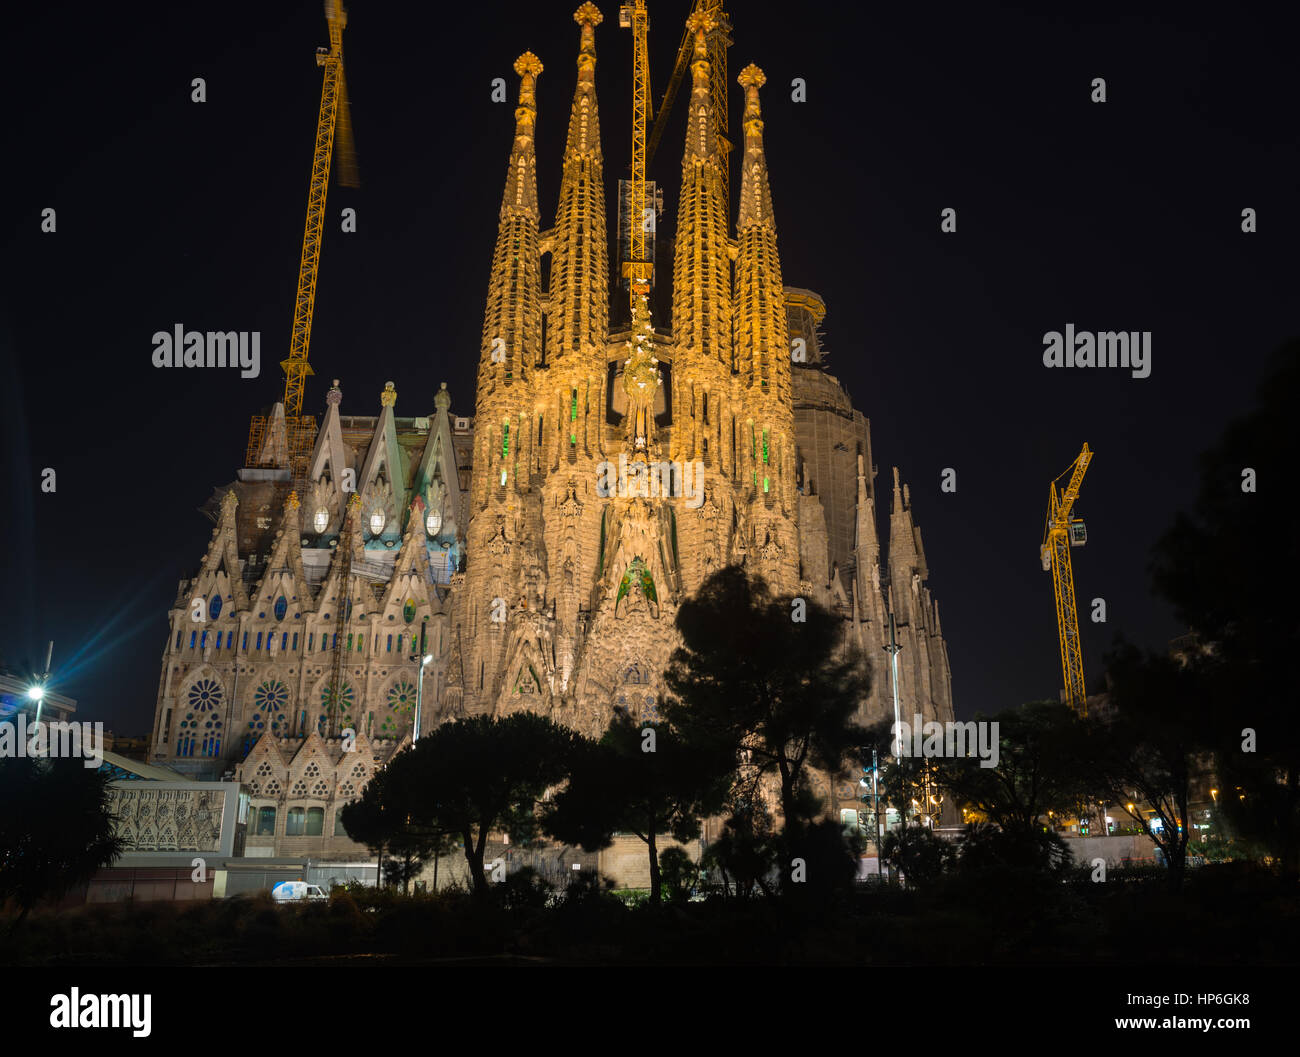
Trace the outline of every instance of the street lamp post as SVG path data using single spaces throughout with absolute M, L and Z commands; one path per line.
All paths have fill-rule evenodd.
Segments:
M 36 703 L 36 709 L 34 725 L 34 730 L 39 730 L 44 698 L 49 677 L 52 660 L 53 642 L 51 639 L 48 646 L 44 673 L 27 691 L 28 698 Z
M 897 656 L 901 648 L 896 641 L 894 613 L 890 612 L 889 617 L 889 624 L 890 642 L 884 648 L 891 656 L 893 698 L 895 722 L 894 756 L 897 761 L 901 755 L 901 721 L 899 697 Z
M 412 654 L 410 660 L 419 662 L 419 667 L 417 681 L 417 695 L 412 742 L 417 741 L 420 733 L 422 711 L 422 687 L 425 667 L 433 660 L 432 654 L 426 654 L 422 657 L 418 654 Z

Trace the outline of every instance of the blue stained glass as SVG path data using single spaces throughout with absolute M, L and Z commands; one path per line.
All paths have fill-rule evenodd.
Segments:
M 288 603 L 286 597 L 282 595 L 276 599 L 274 606 L 274 614 L 277 621 L 283 620 L 287 612 L 287 607 Z
M 218 619 L 222 609 L 222 599 L 219 594 L 215 594 L 210 598 L 209 609 L 209 618 L 214 621 Z

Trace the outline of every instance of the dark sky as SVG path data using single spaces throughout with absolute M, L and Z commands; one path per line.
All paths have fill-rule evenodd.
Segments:
M 1148 587 L 1150 545 L 1195 493 L 1198 455 L 1251 400 L 1266 354 L 1296 332 L 1297 150 L 1294 28 L 1230 7 L 1175 6 L 1159 15 L 1100 4 L 1047 15 L 1036 5 L 751 4 L 733 3 L 732 124 L 739 124 L 738 70 L 753 60 L 767 71 L 763 114 L 785 281 L 823 295 L 831 367 L 870 419 L 882 485 L 896 463 L 911 485 L 949 646 L 959 716 L 1055 695 L 1061 683 L 1050 578 L 1037 559 L 1048 484 L 1087 441 L 1096 452 L 1080 504 L 1091 538 L 1074 556 L 1079 599 L 1106 598 L 1109 624 L 1084 623 L 1084 655 L 1092 680 L 1115 632 L 1155 648 L 1182 629 Z M 211 530 L 196 508 L 241 465 L 249 415 L 281 395 L 320 83 L 313 50 L 328 41 L 320 2 L 278 4 L 33 5 L 7 14 L 7 61 L 0 70 L 9 127 L 3 176 L 0 395 L 6 473 L 0 651 L 12 667 L 36 666 L 54 638 L 56 687 L 122 733 L 148 729 L 176 581 L 195 572 Z M 458 413 L 470 413 L 488 270 L 513 123 L 515 57 L 527 48 L 541 56 L 539 169 L 544 225 L 553 214 L 577 45 L 574 3 L 382 4 L 355 0 L 344 44 L 363 188 L 330 193 L 305 411 L 320 412 L 330 377 L 342 378 L 345 412 L 374 415 L 385 380 L 396 382 L 399 414 L 427 414 L 444 379 Z M 609 199 L 629 156 L 630 41 L 612 0 L 601 0 L 598 79 Z M 194 329 L 262 331 L 262 374 L 153 368 L 151 334 L 179 323 Z M 1042 336 L 1069 323 L 1083 330 L 1151 330 L 1153 374 L 1044 369 Z M 656 101 L 666 83 L 689 3 L 651 0 L 651 62 Z M 652 172 L 666 187 L 668 236 L 676 207 L 683 114 L 679 107 Z M 336 217 L 345 205 L 358 209 L 358 233 L 341 235 Z M 492 104 L 489 82 L 507 77 L 511 102 Z M 958 233 L 939 233 L 942 208 L 958 209 Z M 1091 78 L 1106 78 L 1108 102 L 1089 102 Z M 1242 208 L 1257 209 L 1259 232 L 1240 232 Z M 958 492 L 940 493 L 942 468 L 957 469 Z M 57 233 L 40 233 L 42 208 L 57 209 Z M 206 78 L 208 102 L 190 102 L 192 78 Z M 807 79 L 807 103 L 790 101 L 793 77 Z M 57 492 L 39 491 L 45 466 L 57 469 Z

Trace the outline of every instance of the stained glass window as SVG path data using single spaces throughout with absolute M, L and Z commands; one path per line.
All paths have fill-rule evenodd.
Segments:
M 250 734 L 259 735 L 268 730 L 276 737 L 282 736 L 287 722 L 286 715 L 290 693 L 286 685 L 278 679 L 271 678 L 261 683 L 254 692 L 254 712 L 249 721 Z
M 387 698 L 390 714 L 385 717 L 380 727 L 380 736 L 394 736 L 400 725 L 400 718 L 411 715 L 416 704 L 416 686 L 404 677 L 392 686 L 388 692 Z
M 281 595 L 275 601 L 273 610 L 276 621 L 282 621 L 286 615 L 287 611 L 287 600 L 285 596 Z
M 209 618 L 214 621 L 218 619 L 222 609 L 222 597 L 218 594 L 214 594 L 211 598 L 209 604 Z

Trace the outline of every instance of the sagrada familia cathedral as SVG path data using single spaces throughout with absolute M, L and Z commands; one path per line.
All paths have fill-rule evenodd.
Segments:
M 902 715 L 953 719 L 949 665 L 920 531 L 896 468 L 879 490 L 868 422 L 827 368 L 820 328 L 827 308 L 815 292 L 784 285 L 759 104 L 765 74 L 751 64 L 737 78 L 744 94 L 739 211 L 731 228 L 703 22 L 698 21 L 672 256 L 671 319 L 655 322 L 648 298 L 634 298 L 629 322 L 611 329 L 611 274 L 604 171 L 595 84 L 597 7 L 579 8 L 580 43 L 554 222 L 544 227 L 538 192 L 535 128 L 541 62 L 529 52 L 517 60 L 518 100 L 482 331 L 473 418 L 454 415 L 445 383 L 420 415 L 399 418 L 391 382 L 375 415 L 345 415 L 339 382 L 333 385 L 304 478 L 283 459 L 283 410 L 274 411 L 262 455 L 209 500 L 215 528 L 199 570 L 177 591 L 160 679 L 150 759 L 200 778 L 234 772 L 252 793 L 247 846 L 281 854 L 358 852 L 337 823 L 338 811 L 412 734 L 418 696 L 422 732 L 452 717 L 530 710 L 595 736 L 617 708 L 652 717 L 675 638 L 676 609 L 715 571 L 733 563 L 759 574 L 779 593 L 814 599 L 842 614 L 847 636 L 874 664 L 873 690 L 860 709 L 866 723 L 894 715 L 888 647 L 893 616 Z M 882 547 L 876 514 L 889 506 L 888 544 Z M 355 751 L 343 752 L 344 730 L 355 731 Z

